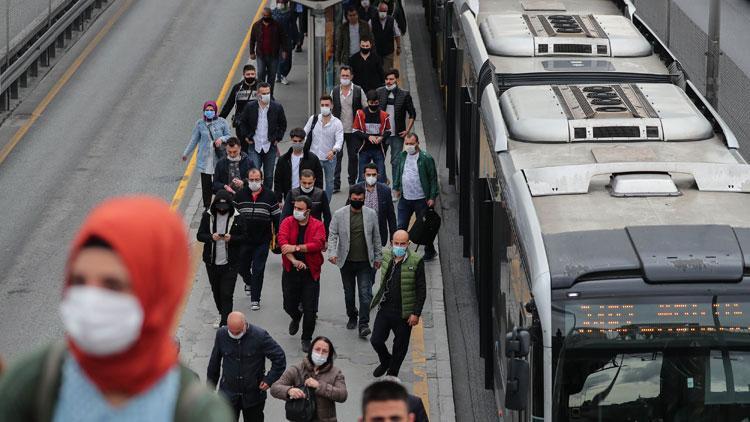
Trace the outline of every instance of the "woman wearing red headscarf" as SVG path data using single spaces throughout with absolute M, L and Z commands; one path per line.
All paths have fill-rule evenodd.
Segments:
M 234 418 L 226 403 L 201 384 L 188 369 L 180 364 L 172 334 L 187 287 L 189 260 L 188 243 L 182 219 L 161 200 L 147 197 L 112 199 L 99 206 L 90 214 L 74 240 L 67 266 L 60 312 L 67 339 L 31 355 L 9 369 L 0 381 L 0 421 L 77 421 L 228 421 Z
M 214 168 L 219 159 L 223 158 L 226 141 L 231 137 L 229 125 L 225 119 L 219 116 L 217 104 L 213 101 L 206 101 L 203 106 L 203 117 L 197 120 L 192 132 L 191 139 L 183 153 L 182 160 L 186 161 L 195 148 L 198 147 L 197 160 L 197 167 L 201 175 L 201 184 L 204 208 L 208 209 L 211 204 Z

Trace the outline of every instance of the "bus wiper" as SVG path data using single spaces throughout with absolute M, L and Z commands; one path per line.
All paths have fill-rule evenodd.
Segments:
M 593 405 L 596 406 L 608 396 L 612 390 L 615 383 L 621 371 L 624 358 L 624 354 L 621 354 L 621 360 L 619 365 L 617 365 L 618 368 L 612 380 L 607 387 L 607 388 L 594 396 L 592 400 Z

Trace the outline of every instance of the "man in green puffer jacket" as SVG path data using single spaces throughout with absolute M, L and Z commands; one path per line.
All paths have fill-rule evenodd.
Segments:
M 392 237 L 392 249 L 384 249 L 381 269 L 382 277 L 380 286 L 371 304 L 371 309 L 378 308 L 370 341 L 379 358 L 380 363 L 373 373 L 376 378 L 385 375 L 398 376 L 401 365 L 407 353 L 412 327 L 418 324 L 426 296 L 426 282 L 424 264 L 422 257 L 408 250 L 409 236 L 405 230 L 397 230 Z M 385 343 L 392 330 L 394 334 L 393 351 L 389 352 Z

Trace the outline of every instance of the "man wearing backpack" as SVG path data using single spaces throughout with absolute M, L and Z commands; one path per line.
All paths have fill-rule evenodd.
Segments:
M 416 214 L 417 218 L 422 218 L 428 209 L 434 207 L 439 191 L 437 179 L 437 173 L 434 160 L 430 155 L 419 148 L 419 138 L 415 133 L 406 134 L 404 142 L 404 150 L 398 155 L 393 178 L 393 189 L 400 197 L 397 208 L 397 224 L 399 229 L 406 230 L 409 225 L 412 215 Z M 428 261 L 435 258 L 437 253 L 433 244 L 427 244 L 425 248 L 424 260 Z

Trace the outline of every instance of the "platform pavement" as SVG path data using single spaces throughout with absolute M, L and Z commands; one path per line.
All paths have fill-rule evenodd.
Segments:
M 425 264 L 428 289 L 422 320 L 412 331 L 409 353 L 401 369 L 400 378 L 413 393 L 422 397 L 432 421 L 451 421 L 455 420 L 440 265 L 439 258 Z M 365 387 L 374 380 L 371 373 L 379 362 L 368 340 L 359 339 L 355 330 L 346 330 L 346 317 L 340 273 L 334 265 L 326 262 L 322 270 L 320 304 L 315 335 L 325 335 L 331 338 L 338 354 L 336 364 L 345 374 L 349 396 L 345 403 L 336 405 L 339 421 L 355 421 L 360 414 L 361 394 Z M 193 254 L 196 271 L 191 292 L 177 333 L 182 343 L 182 359 L 204 379 L 215 334 L 212 324 L 217 316 L 204 266 L 200 260 L 201 245 L 193 244 Z M 281 290 L 281 257 L 270 253 L 267 263 L 260 311 L 250 311 L 250 299 L 244 294 L 241 276 L 236 284 L 234 309 L 243 311 L 248 317 L 249 322 L 267 330 L 286 352 L 288 366 L 299 362 L 303 356 L 300 346 L 300 335 L 292 336 L 287 333 L 289 318 L 282 309 Z M 294 53 L 292 71 L 289 76 L 290 86 L 276 85 L 275 96 L 285 107 L 289 128 L 304 126 L 307 116 L 305 94 L 307 90 L 306 80 L 307 50 L 303 53 Z M 413 59 L 409 54 L 409 42 L 407 34 L 403 39 L 404 49 L 401 83 L 404 88 L 416 87 Z M 200 191 L 197 187 L 186 209 L 186 222 L 190 228 L 190 238 L 194 239 L 200 219 Z M 265 409 L 266 421 L 284 421 L 284 403 L 269 396 Z M 346 201 L 346 166 L 344 161 L 344 170 L 342 192 L 334 195 L 331 204 L 332 210 L 340 208 Z M 425 148 L 418 95 L 412 90 L 418 115 L 414 130 L 420 137 Z M 290 143 L 286 140 L 280 144 L 281 154 L 288 150 Z M 375 315 L 373 311 L 371 325 Z

